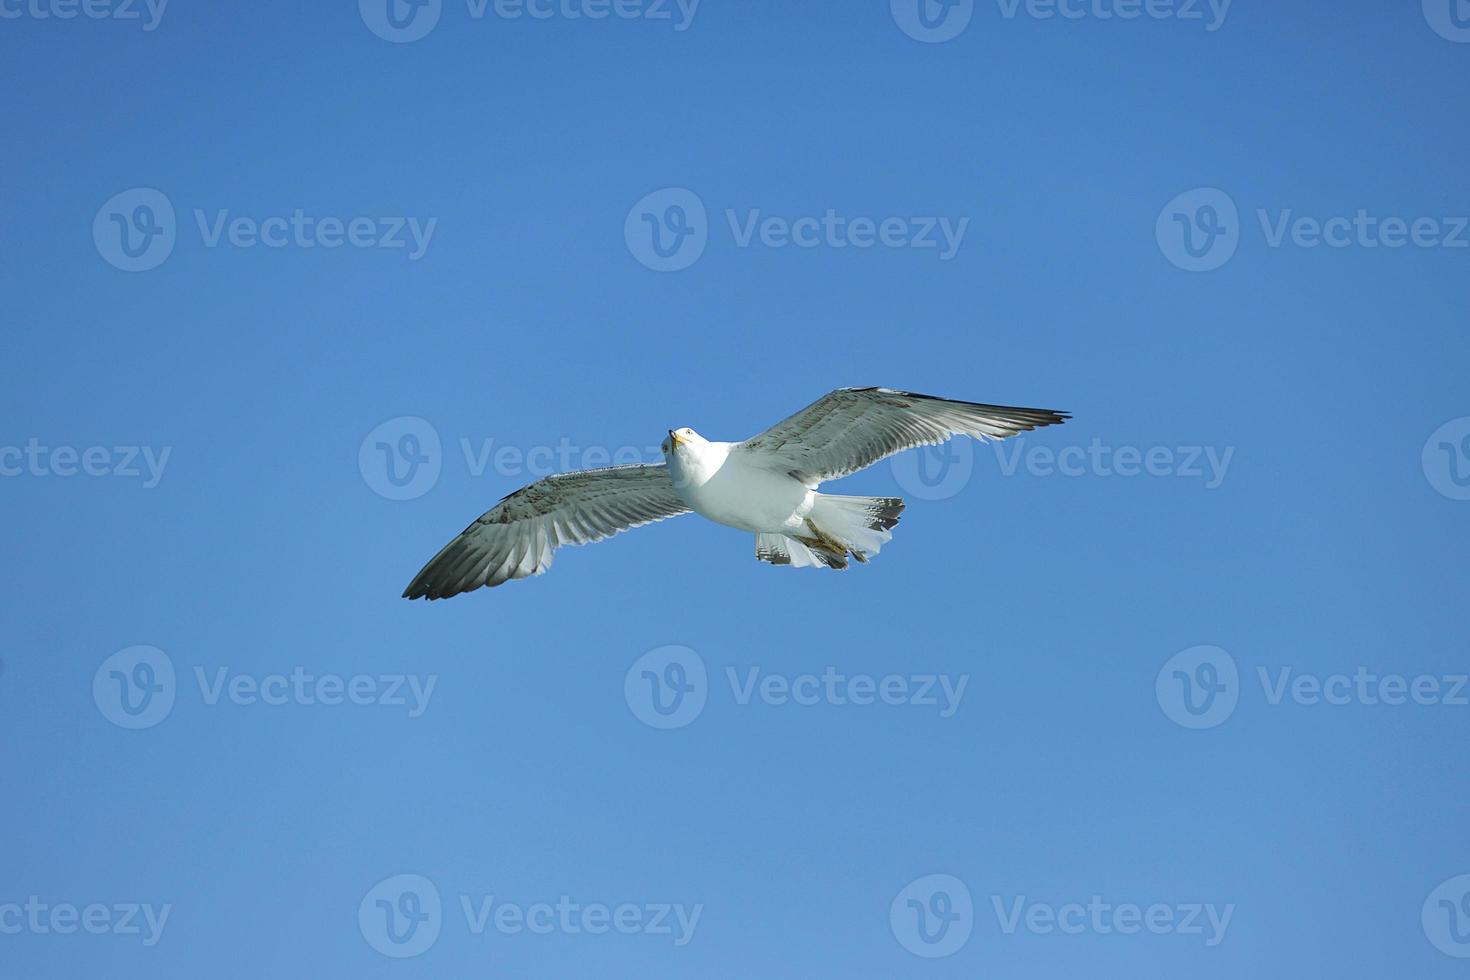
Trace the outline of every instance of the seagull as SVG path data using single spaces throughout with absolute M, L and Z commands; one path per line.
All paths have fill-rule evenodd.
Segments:
M 440 599 L 546 572 L 559 545 L 592 543 L 635 527 L 693 512 L 714 522 L 755 534 L 755 558 L 774 565 L 846 569 L 851 559 L 864 564 L 890 539 L 906 503 L 898 497 L 836 496 L 817 492 L 821 483 L 859 471 L 898 452 L 964 435 L 979 439 L 999 439 L 1068 420 L 1070 413 L 957 401 L 879 387 L 837 389 L 762 433 L 741 442 L 712 442 L 688 427 L 670 429 L 661 446 L 664 462 L 615 466 L 553 475 L 509 494 L 452 540 L 420 571 L 403 593 L 404 598 Z

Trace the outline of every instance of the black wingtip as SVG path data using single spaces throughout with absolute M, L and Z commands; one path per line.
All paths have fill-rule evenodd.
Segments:
M 1031 408 L 980 403 L 878 386 L 868 386 L 838 389 L 842 391 L 861 392 L 881 392 L 920 400 L 947 403 L 982 409 L 987 411 L 1012 415 L 1031 423 L 1030 428 L 1063 423 L 1073 418 L 1071 411 Z

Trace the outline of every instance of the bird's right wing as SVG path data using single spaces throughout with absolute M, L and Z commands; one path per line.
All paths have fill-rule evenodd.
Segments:
M 939 444 L 957 435 L 999 439 L 1069 419 L 1068 412 L 964 402 L 884 388 L 845 388 L 834 391 L 762 433 L 735 446 L 753 463 L 786 473 L 811 484 L 851 474 L 887 456 L 918 446 Z
M 437 599 L 545 572 L 551 565 L 554 550 L 560 545 L 593 543 L 630 528 L 689 512 L 674 488 L 666 466 L 661 463 L 610 467 L 550 476 L 508 495 L 451 541 L 421 570 L 404 592 L 403 597 Z

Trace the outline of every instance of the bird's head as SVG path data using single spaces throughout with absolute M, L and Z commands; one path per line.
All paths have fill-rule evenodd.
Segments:
M 666 458 L 695 449 L 707 443 L 705 439 L 689 427 L 668 430 L 668 435 L 661 445 L 661 449 Z

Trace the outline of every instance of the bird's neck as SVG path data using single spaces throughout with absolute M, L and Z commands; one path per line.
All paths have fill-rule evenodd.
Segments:
M 718 442 L 705 442 L 686 445 L 674 460 L 676 470 L 687 479 L 697 484 L 707 481 L 723 466 L 728 456 L 731 444 Z

